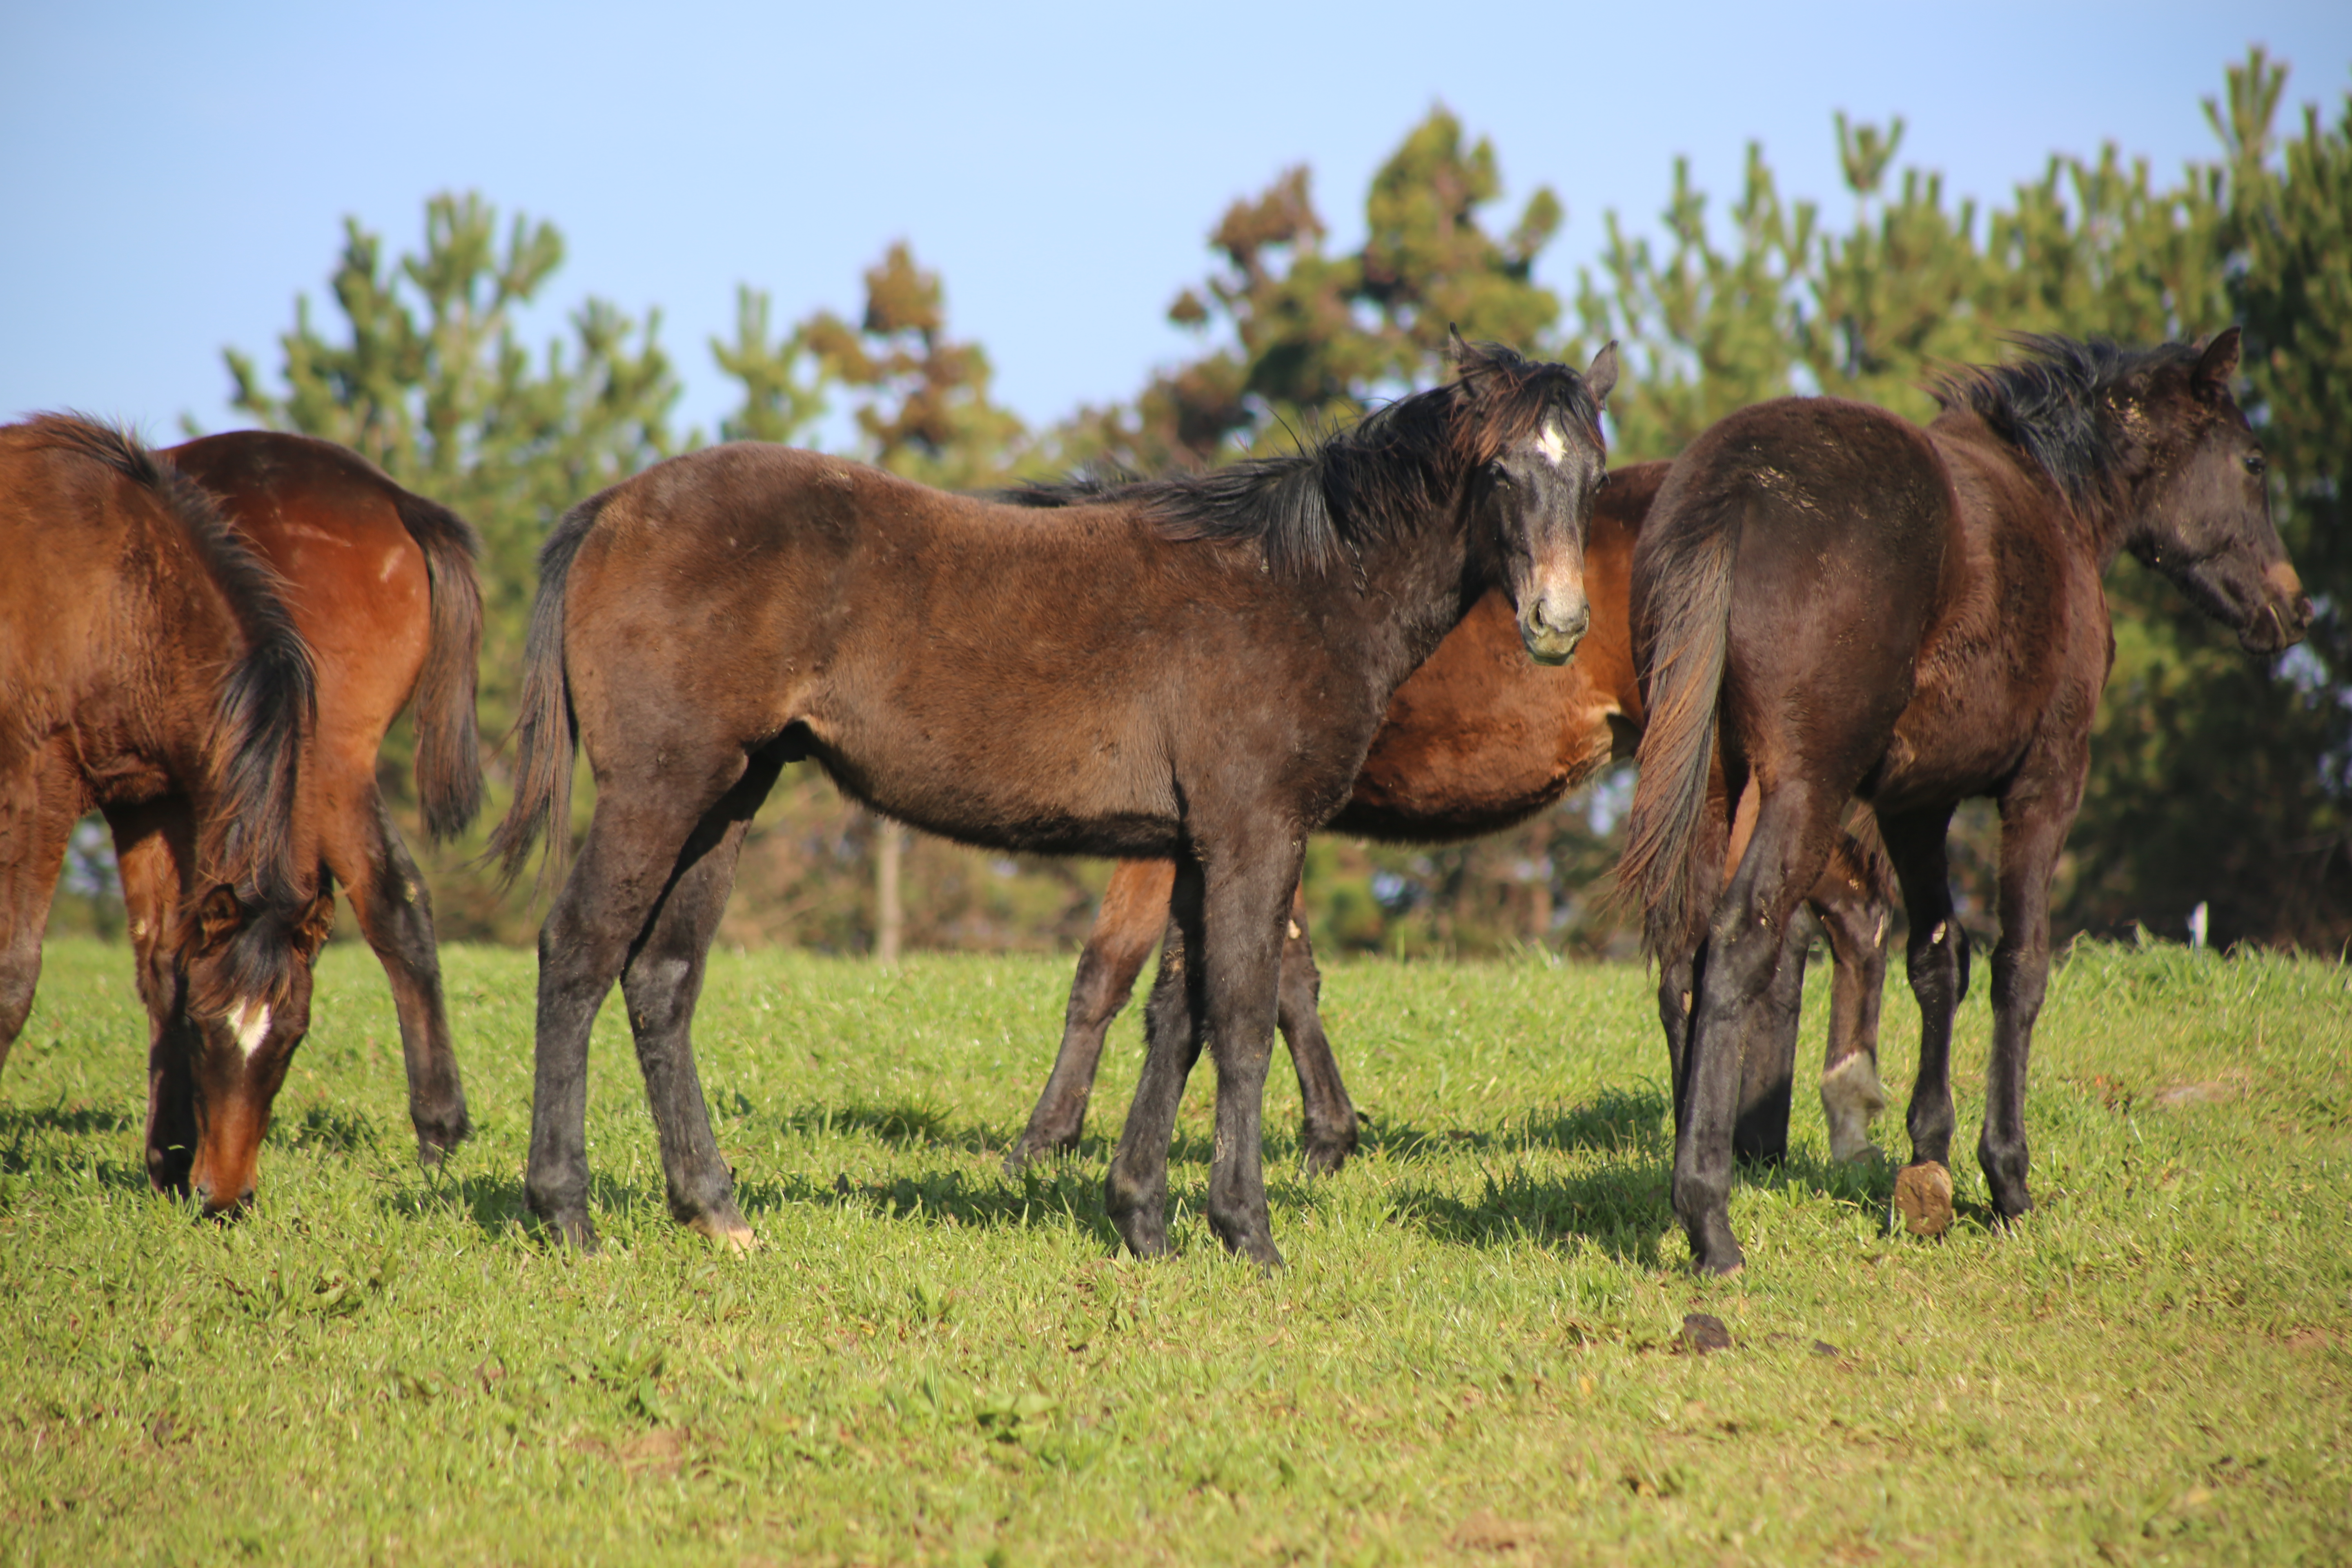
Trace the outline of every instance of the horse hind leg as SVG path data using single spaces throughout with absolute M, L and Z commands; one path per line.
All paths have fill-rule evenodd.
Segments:
M 1689 1238 L 1694 1268 L 1706 1273 L 1733 1273 L 1745 1260 L 1727 1220 L 1734 1131 L 1743 1083 L 1743 1046 L 1758 1037 L 1763 1013 L 1769 1008 L 1792 915 L 1826 858 L 1845 790 L 1793 778 L 1762 801 L 1756 831 L 1711 916 L 1685 1061 L 1685 1113 L 1678 1123 L 1672 1191 L 1674 1208 Z
M 712 810 L 743 782 L 755 761 L 731 746 L 709 755 L 700 771 L 689 770 L 680 748 L 650 765 L 612 770 L 603 782 L 593 818 L 580 854 L 551 907 L 540 934 L 530 1143 L 523 1188 L 530 1215 L 564 1243 L 585 1249 L 596 1244 L 587 1205 L 589 1184 L 585 1134 L 587 1053 L 594 1016 L 653 921 L 685 863 L 682 857 Z M 675 1098 L 666 1092 L 654 1101 L 657 1118 L 668 1110 Z
M 1308 933 L 1303 891 L 1294 898 L 1283 948 L 1277 1024 L 1288 1045 L 1302 1097 L 1302 1163 L 1310 1174 L 1336 1173 L 1358 1147 L 1360 1118 L 1347 1091 L 1319 1016 L 1319 974 Z
M 1132 994 L 1133 985 L 1166 923 L 1175 868 L 1169 861 L 1143 860 L 1118 863 L 1080 958 L 1066 1006 L 1065 1031 L 1051 1073 L 1023 1134 L 1005 1160 L 1010 1173 L 1045 1154 L 1070 1152 L 1077 1147 L 1108 1029 Z
M 399 1023 L 409 1095 L 409 1110 L 422 1164 L 434 1166 L 472 1131 L 446 1014 L 429 892 L 372 785 L 348 830 L 329 837 L 328 867 L 344 887 L 361 931 L 385 971 Z
M 72 831 L 87 804 L 78 775 L 63 756 L 55 752 L 17 754 L 15 765 L 0 767 L 0 853 L 7 857 L 0 865 L 0 1068 L 28 1020 L 40 973 L 47 919 Z
M 1741 1090 L 1732 1133 L 1735 1158 L 1752 1165 L 1771 1166 L 1786 1163 L 1796 1048 L 1801 1027 L 1803 979 L 1816 924 L 1801 905 L 1791 911 L 1770 984 L 1759 1003 L 1749 1034 L 1741 1042 Z
M 710 812 L 679 855 L 677 870 L 623 972 L 621 983 L 650 1109 L 656 1126 L 669 1209 L 679 1224 L 740 1250 L 757 1244 L 734 1199 L 732 1173 L 717 1145 L 691 1047 L 690 1025 L 706 972 L 708 953 L 726 906 L 747 829 L 781 769 L 780 757 L 755 757 L 741 782 Z

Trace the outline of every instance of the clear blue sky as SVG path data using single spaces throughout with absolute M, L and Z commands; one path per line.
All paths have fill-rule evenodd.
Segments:
M 1128 395 L 1189 344 L 1163 310 L 1208 265 L 1203 238 L 1228 202 L 1303 161 L 1341 244 L 1357 235 L 1369 174 L 1434 100 L 1496 142 L 1512 205 L 1549 183 L 1570 212 L 1542 275 L 1565 290 L 1599 246 L 1604 208 L 1647 225 L 1664 201 L 1677 153 L 1718 199 L 1735 192 L 1747 141 L 1760 139 L 1789 195 L 1819 197 L 1841 218 L 1831 114 L 1908 121 L 1904 160 L 1943 171 L 1952 190 L 1998 201 L 2055 151 L 2087 154 L 2110 139 L 2167 175 L 2212 147 L 2198 105 L 2255 40 L 2294 65 L 2287 100 L 2336 106 L 2352 80 L 2352 3 L 1914 5 L 731 5 L 230 4 L 9 6 L 0 11 L 0 416 L 70 405 L 172 435 L 184 413 L 214 428 L 234 424 L 219 350 L 237 344 L 271 367 L 299 291 L 320 298 L 347 213 L 403 250 L 418 243 L 426 195 L 463 188 L 560 226 L 570 257 L 546 297 L 564 308 L 594 292 L 639 315 L 655 305 L 687 390 L 680 416 L 709 429 L 729 404 L 706 342 L 730 330 L 739 281 L 771 289 L 779 320 L 858 305 L 858 272 L 900 237 L 946 279 L 953 329 L 988 346 L 1003 398 L 1034 423 Z

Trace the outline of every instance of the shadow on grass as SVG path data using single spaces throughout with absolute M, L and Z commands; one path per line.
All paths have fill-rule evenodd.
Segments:
M 946 1114 L 928 1107 L 904 1102 L 882 1104 L 854 1102 L 843 1105 L 803 1105 L 786 1114 L 780 1127 L 785 1134 L 811 1139 L 831 1135 L 867 1138 L 897 1149 L 932 1147 L 978 1153 L 996 1152 L 1007 1144 L 987 1130 L 974 1126 L 956 1127 Z
M 381 1131 L 374 1120 L 362 1112 L 349 1110 L 320 1103 L 306 1107 L 299 1118 L 281 1116 L 275 1120 L 267 1137 L 269 1143 L 293 1149 L 347 1155 L 377 1144 Z
M 1606 1089 L 1587 1105 L 1531 1114 L 1520 1121 L 1486 1129 L 1429 1128 L 1411 1121 L 1377 1121 L 1365 1131 L 1364 1148 L 1402 1159 L 1428 1158 L 1457 1152 L 1489 1153 L 1528 1148 L 1566 1152 L 1602 1152 L 1629 1157 L 1654 1155 L 1670 1149 L 1672 1135 L 1664 1092 L 1654 1088 Z
M 79 1106 L 70 1109 L 56 1106 L 39 1109 L 0 1108 L 0 1138 L 14 1142 L 33 1131 L 80 1136 L 131 1131 L 142 1127 L 142 1116 L 141 1112 Z
M 1406 1186 L 1396 1191 L 1391 1217 L 1445 1243 L 1477 1247 L 1529 1242 L 1550 1247 L 1573 1239 L 1584 1239 L 1619 1262 L 1653 1269 L 1663 1266 L 1658 1245 L 1675 1223 L 1669 1202 L 1670 1164 L 1652 1157 L 1587 1175 L 1539 1179 L 1518 1170 L 1485 1176 L 1481 1194 L 1470 1200 L 1431 1187 Z
M 1072 1158 L 1034 1163 L 1016 1176 L 973 1178 L 957 1171 L 852 1182 L 845 1173 L 831 1180 L 798 1174 L 770 1181 L 738 1181 L 736 1197 L 746 1216 L 756 1227 L 763 1213 L 820 1205 L 847 1206 L 880 1219 L 983 1229 L 1067 1229 L 1087 1234 L 1110 1249 L 1118 1247 L 1118 1237 L 1104 1214 L 1100 1168 Z

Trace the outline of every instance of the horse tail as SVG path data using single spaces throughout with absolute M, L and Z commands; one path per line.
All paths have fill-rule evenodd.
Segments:
M 1644 950 L 1662 961 L 1686 950 L 1700 937 L 1716 892 L 1696 856 L 1717 739 L 1719 694 L 1726 663 L 1732 573 L 1744 503 L 1728 496 L 1710 509 L 1680 514 L 1661 507 L 1637 544 L 1636 575 L 1646 580 L 1646 605 L 1637 634 L 1647 666 L 1647 721 L 1637 751 L 1638 780 L 1618 874 L 1620 885 L 1638 894 L 1645 910 Z
M 485 858 L 499 861 L 499 886 L 510 888 L 543 832 L 549 844 L 541 879 L 560 875 L 570 847 L 570 801 L 578 731 L 564 661 L 565 594 L 569 573 L 579 549 L 610 496 L 607 491 L 580 504 L 562 519 L 541 549 L 539 582 L 526 642 L 523 681 L 513 734 L 517 746 L 515 795 L 507 816 L 494 831 Z
M 425 555 L 429 581 L 431 623 L 427 653 L 415 689 L 415 718 L 417 739 L 415 775 L 424 822 L 433 839 L 445 842 L 462 833 L 478 813 L 484 792 L 478 731 L 477 696 L 483 607 L 475 565 L 480 550 L 478 533 L 461 517 L 435 502 L 402 490 L 395 504 L 404 526 Z

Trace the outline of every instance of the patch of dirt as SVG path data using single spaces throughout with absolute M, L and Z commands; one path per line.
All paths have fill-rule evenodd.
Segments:
M 1685 1316 L 1680 1331 L 1675 1342 L 1675 1350 L 1685 1353 L 1703 1355 L 1732 1349 L 1733 1342 L 1726 1325 L 1712 1314 L 1692 1313 Z
M 1461 1550 L 1507 1552 L 1537 1543 L 1534 1526 L 1522 1521 L 1504 1521 L 1490 1511 L 1482 1510 L 1468 1516 L 1451 1536 L 1451 1544 Z
M 1948 1168 L 1933 1161 L 1903 1167 L 1896 1174 L 1893 1205 L 1902 1215 L 1906 1231 L 1915 1236 L 1941 1237 L 1953 1224 L 1953 1183 Z
M 2173 1085 L 2157 1091 L 2151 1102 L 2159 1107 L 2169 1108 L 2200 1104 L 2221 1103 L 2237 1099 L 2241 1092 L 2240 1087 L 2232 1082 L 2212 1081 Z

